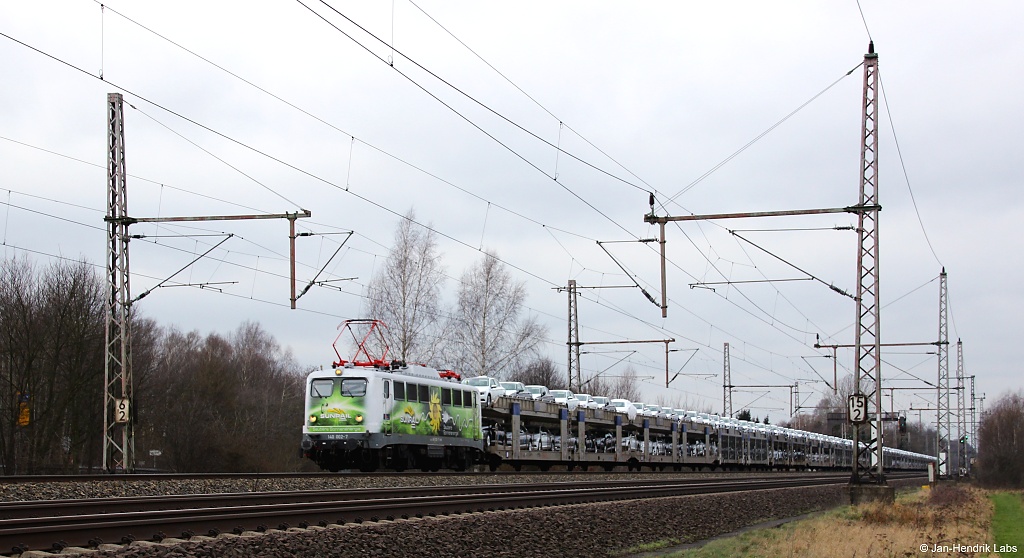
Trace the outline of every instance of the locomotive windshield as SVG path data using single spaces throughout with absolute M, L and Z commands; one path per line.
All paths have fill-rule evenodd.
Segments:
M 311 382 L 311 397 L 331 397 L 333 390 L 334 380 L 330 378 L 326 379 L 316 379 Z
M 360 378 L 347 378 L 342 380 L 341 387 L 341 395 L 344 397 L 363 397 L 366 395 L 367 385 L 367 380 Z
M 365 397 L 367 389 L 367 380 L 363 378 L 346 378 L 341 380 L 341 396 L 346 397 Z M 326 379 L 316 379 L 311 382 L 311 396 L 317 398 L 327 398 L 333 396 L 336 380 L 331 377 Z

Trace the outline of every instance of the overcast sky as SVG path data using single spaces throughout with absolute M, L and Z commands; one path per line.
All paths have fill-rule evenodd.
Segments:
M 1020 152 L 1024 5 L 1018 2 L 875 1 L 778 2 L 340 2 L 153 2 L 68 0 L 3 4 L 0 10 L 0 107 L 0 193 L 5 257 L 28 257 L 41 266 L 59 257 L 105 262 L 106 94 L 120 90 L 125 98 L 129 214 L 136 217 L 312 211 L 298 228 L 318 235 L 298 240 L 299 289 L 320 270 L 342 290 L 314 287 L 289 310 L 286 221 L 225 222 L 178 226 L 133 225 L 131 263 L 133 296 L 153 287 L 224 237 L 188 235 L 228 232 L 236 235 L 168 283 L 216 286 L 157 289 L 134 308 L 165 326 L 227 334 L 246 320 L 258 321 L 304 365 L 329 364 L 339 321 L 363 316 L 365 286 L 388 252 L 398 220 L 409 210 L 437 231 L 448 275 L 446 302 L 453 303 L 457 277 L 487 250 L 494 250 L 528 290 L 527 306 L 548 328 L 544 353 L 566 367 L 567 297 L 554 289 L 574 278 L 581 287 L 632 285 L 632 281 L 596 242 L 604 246 L 653 297 L 661 294 L 657 245 L 634 242 L 658 233 L 643 221 L 652 190 L 664 215 L 841 207 L 858 203 L 863 53 L 874 39 L 883 87 L 879 156 L 882 342 L 936 342 L 940 272 L 949 272 L 950 341 L 963 340 L 966 375 L 977 375 L 977 393 L 993 397 L 1023 384 L 1014 356 L 1020 344 L 1022 217 Z M 668 368 L 681 374 L 666 391 L 663 344 L 584 347 L 583 373 L 615 376 L 631 364 L 644 378 L 645 397 L 667 396 L 693 407 L 722 409 L 722 343 L 729 342 L 734 385 L 800 383 L 803 405 L 815 404 L 833 365 L 813 343 L 853 344 L 854 302 L 816 281 L 763 281 L 815 277 L 853 294 L 856 287 L 856 236 L 853 215 L 737 220 L 668 226 L 668 319 L 635 288 L 581 290 L 579 303 L 581 342 L 675 338 Z M 906 387 L 937 381 L 934 347 L 884 350 L 886 385 Z M 750 390 L 735 393 L 733 407 L 778 420 L 789 416 L 788 389 Z M 934 391 L 898 391 L 894 407 L 934 407 Z M 852 369 L 853 351 L 839 350 L 840 376 Z M 346 230 L 355 232 L 337 257 L 326 263 L 341 241 Z M 956 376 L 956 347 L 950 346 L 950 377 Z

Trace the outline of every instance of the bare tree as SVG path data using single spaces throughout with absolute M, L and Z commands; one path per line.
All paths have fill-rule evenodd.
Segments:
M 382 320 L 388 326 L 384 335 L 396 358 L 431 363 L 438 356 L 443 332 L 441 316 L 442 312 L 440 296 L 446 273 L 438 249 L 436 235 L 432 230 L 422 228 L 415 224 L 415 213 L 411 208 L 404 217 L 396 231 L 394 243 L 382 268 L 375 273 L 368 287 L 368 317 Z
M 50 265 L 44 272 L 40 286 L 39 317 L 42 321 L 39 331 L 40 360 L 39 377 L 43 381 L 36 394 L 37 428 L 34 438 L 38 445 L 35 453 L 47 467 L 65 471 L 77 470 L 79 463 L 87 464 L 97 456 L 87 452 L 93 447 L 90 443 L 102 430 L 102 409 L 96 398 L 87 396 L 102 389 L 102 373 L 105 311 L 101 279 L 92 267 L 83 261 L 75 262 L 59 261 Z
M 534 355 L 546 331 L 533 316 L 522 316 L 526 294 L 524 283 L 515 281 L 493 252 L 486 252 L 484 258 L 463 273 L 458 293 L 458 304 L 450 331 L 451 341 L 449 347 L 452 361 L 464 375 L 490 375 L 503 378 L 521 366 L 523 361 Z
M 203 338 L 197 332 L 183 333 L 173 329 L 164 334 L 146 394 L 149 419 L 144 440 L 136 448 L 163 450 L 165 465 L 179 472 L 198 472 L 215 471 L 250 472 L 294 470 L 302 466 L 295 450 L 295 420 L 302 407 L 303 377 L 289 352 L 281 350 L 277 342 L 256 323 L 245 322 L 227 338 L 213 333 Z
M 302 406 L 303 378 L 289 351 L 284 351 L 258 324 L 246 323 L 228 338 L 213 334 L 203 339 L 196 333 L 165 332 L 152 321 L 135 315 L 132 320 L 136 396 L 131 405 L 135 419 L 137 456 L 158 448 L 166 453 L 161 465 L 169 464 L 180 471 L 246 471 L 295 470 L 303 466 L 295 450 L 295 422 Z M 0 261 L 0 470 L 4 474 L 78 471 L 81 467 L 98 467 L 103 441 L 104 341 L 105 301 L 102 277 L 86 262 L 58 261 L 38 272 L 28 259 Z
M 639 401 L 641 398 L 638 373 L 634 367 L 630 365 L 616 378 L 612 386 L 611 392 L 615 398 L 627 399 L 631 401 Z
M 12 259 L 4 259 L 0 268 L 0 351 L 2 358 L 0 365 L 3 392 L 2 403 L 2 426 L 0 430 L 0 450 L 5 474 L 33 473 L 29 448 L 35 424 L 32 415 L 35 409 L 35 403 L 32 399 L 40 380 L 36 375 L 37 345 L 39 337 L 37 313 L 39 305 L 38 288 L 34 270 L 28 259 Z
M 534 360 L 524 367 L 515 369 L 509 373 L 508 378 L 513 381 L 519 381 L 529 385 L 534 384 L 543 385 L 551 389 L 564 389 L 567 384 L 567 379 L 566 374 L 558 370 L 554 362 L 550 358 L 542 357 Z
M 102 434 L 102 408 L 91 395 L 103 393 L 103 301 L 100 281 L 91 267 L 83 262 L 57 261 L 39 274 L 27 259 L 0 262 L 0 454 L 6 474 L 77 470 L 79 463 L 87 463 L 89 450 L 96 447 L 93 441 Z
M 583 393 L 587 393 L 593 396 L 610 396 L 612 392 L 612 386 L 609 380 L 604 376 L 600 374 L 596 374 L 591 376 L 582 382 L 581 389 Z
M 979 429 L 979 454 L 977 466 L 979 480 L 986 485 L 1011 488 L 1024 488 L 1024 429 L 1024 392 L 1004 394 L 982 418 Z

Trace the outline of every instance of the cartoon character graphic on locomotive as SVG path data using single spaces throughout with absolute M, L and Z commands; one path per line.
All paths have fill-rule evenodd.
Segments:
M 301 445 L 302 456 L 310 459 L 326 470 L 358 469 L 365 472 L 386 468 L 399 471 L 414 467 L 426 471 L 444 468 L 464 470 L 477 461 L 483 449 L 480 407 L 476 390 L 449 380 L 452 375 L 423 365 L 387 360 L 388 348 L 383 335 L 384 323 L 377 320 L 345 320 L 333 344 L 338 360 L 332 363 L 332 369 L 314 371 L 306 378 L 305 415 Z M 348 361 L 338 354 L 338 342 L 347 332 L 355 346 L 355 355 Z

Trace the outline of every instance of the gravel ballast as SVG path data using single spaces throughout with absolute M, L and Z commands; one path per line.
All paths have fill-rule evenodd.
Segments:
M 243 536 L 223 535 L 215 539 L 196 539 L 168 546 L 139 544 L 91 553 L 95 557 L 119 556 L 134 557 L 287 557 L 294 556 L 327 557 L 426 556 L 433 558 L 461 557 L 529 557 L 533 556 L 586 557 L 613 555 L 640 544 L 668 540 L 684 543 L 703 540 L 769 519 L 791 517 L 847 503 L 849 497 L 845 484 L 821 487 L 782 489 L 754 492 L 637 500 L 403 520 L 267 532 L 262 534 L 250 533 Z

